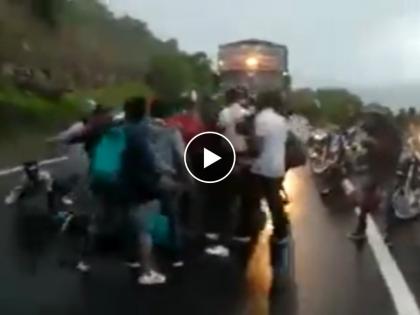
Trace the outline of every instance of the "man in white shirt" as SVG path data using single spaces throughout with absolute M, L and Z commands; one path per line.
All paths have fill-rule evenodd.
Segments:
M 231 89 L 226 92 L 226 100 L 227 106 L 219 113 L 218 126 L 223 134 L 230 140 L 235 150 L 237 158 L 236 168 L 232 174 L 226 179 L 220 183 L 218 187 L 220 192 L 218 195 L 221 207 L 217 207 L 220 212 L 219 227 L 220 235 L 218 244 L 206 248 L 206 253 L 213 255 L 224 257 L 228 257 L 230 253 L 229 249 L 229 245 L 233 237 L 234 232 L 235 222 L 238 200 L 241 201 L 242 183 L 247 181 L 243 179 L 243 172 L 240 166 L 248 153 L 246 136 L 238 131 L 241 125 L 252 112 L 245 107 L 247 104 L 243 100 L 244 94 L 238 89 Z M 244 215 L 240 214 L 241 218 Z
M 247 150 L 247 145 L 246 141 L 245 136 L 238 133 L 237 128 L 238 124 L 244 121 L 247 116 L 250 115 L 250 111 L 241 105 L 241 93 L 234 89 L 227 91 L 226 95 L 226 99 L 228 106 L 221 111 L 219 115 L 218 125 L 222 130 L 224 134 L 232 143 L 237 154 L 244 154 Z
M 251 169 L 254 179 L 255 194 L 252 199 L 255 204 L 255 208 L 259 206 L 261 199 L 266 199 L 270 210 L 274 226 L 274 239 L 277 241 L 283 241 L 288 235 L 288 230 L 289 222 L 283 208 L 281 197 L 279 196 L 286 170 L 286 146 L 289 130 L 286 118 L 279 114 L 278 110 L 282 103 L 281 99 L 276 92 L 268 92 L 262 94 L 259 98 L 257 106 L 259 111 L 256 116 L 255 121 L 255 132 L 257 156 L 253 164 Z

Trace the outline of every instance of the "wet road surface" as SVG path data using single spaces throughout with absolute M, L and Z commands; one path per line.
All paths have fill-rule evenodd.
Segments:
M 200 255 L 182 270 L 168 270 L 170 275 L 168 285 L 156 288 L 141 288 L 135 282 L 135 278 L 116 258 L 98 259 L 94 264 L 94 269 L 89 279 L 82 279 L 77 272 L 57 264 L 58 254 L 57 245 L 52 235 L 28 235 L 22 238 L 14 221 L 14 209 L 0 205 L 0 314 L 14 315 L 61 314 L 69 315 L 84 314 L 131 314 L 158 315 L 162 314 L 221 315 L 251 314 L 249 304 L 260 303 L 264 306 L 254 309 L 253 314 L 268 315 L 265 305 L 270 307 L 270 314 L 334 315 L 375 314 L 386 315 L 397 314 L 369 245 L 359 248 L 345 238 L 354 221 L 354 213 L 340 200 L 334 200 L 328 209 L 322 204 L 309 177 L 303 168 L 289 174 L 286 185 L 292 202 L 289 208 L 292 218 L 295 243 L 295 262 L 294 279 L 295 285 L 270 297 L 249 290 L 249 282 L 267 283 L 269 276 L 264 267 L 257 268 L 250 281 L 245 270 L 241 250 L 237 249 L 229 260 L 222 260 Z M 397 236 L 394 254 L 413 291 L 420 293 L 420 256 L 417 252 L 420 241 L 418 223 L 413 223 Z M 49 167 L 53 172 L 61 176 L 71 173 L 80 165 L 78 161 L 72 160 Z M 16 183 L 17 174 L 0 177 L 0 195 L 5 196 L 10 188 Z M 266 251 L 262 248 L 256 258 L 261 266 L 266 265 L 265 258 Z M 24 246 L 39 238 L 45 242 L 32 242 L 39 246 Z M 93 206 L 86 202 L 83 207 Z

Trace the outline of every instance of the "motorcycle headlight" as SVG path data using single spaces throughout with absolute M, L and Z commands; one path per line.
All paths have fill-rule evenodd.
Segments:
M 318 158 L 319 154 L 316 152 L 311 152 L 310 154 L 310 158 L 314 159 L 317 158 Z

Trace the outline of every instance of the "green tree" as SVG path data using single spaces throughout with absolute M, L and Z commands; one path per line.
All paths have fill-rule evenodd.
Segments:
M 328 122 L 339 125 L 344 126 L 352 124 L 358 117 L 361 111 L 363 104 L 360 98 L 356 95 L 351 93 L 345 89 L 321 89 L 316 91 L 316 97 L 320 104 L 321 110 L 324 117 Z
M 308 88 L 293 90 L 290 94 L 290 98 L 289 100 L 291 108 L 295 113 L 305 116 L 310 121 L 313 123 L 317 123 L 321 119 L 322 115 L 321 109 L 317 105 L 316 92 Z
M 194 73 L 188 61 L 184 56 L 170 55 L 160 55 L 152 58 L 147 77 L 148 84 L 155 90 L 159 97 L 165 100 L 173 101 L 180 97 L 181 93 L 192 88 L 193 88 Z
M 408 114 L 406 109 L 402 108 L 401 108 L 395 118 L 399 126 L 405 128 L 407 126 L 408 122 Z
M 177 39 L 163 40 L 156 37 L 144 22 L 128 16 L 116 17 L 101 0 L 0 0 L 0 67 L 4 64 L 12 64 L 34 69 L 44 69 L 51 73 L 51 84 L 61 86 L 86 89 L 110 84 L 141 81 L 149 73 L 154 73 L 153 78 L 158 93 L 172 99 L 181 89 L 194 88 L 203 94 L 213 93 L 214 83 L 210 60 L 206 54 L 201 52 L 189 55 L 179 50 Z M 166 65 L 170 68 L 169 73 L 163 69 Z M 166 80 L 174 83 L 166 87 Z M 160 59 L 164 65 L 157 65 Z M 172 78 L 180 75 L 179 80 Z M 148 71 L 155 68 L 159 71 Z
M 195 89 L 201 94 L 208 95 L 213 92 L 215 87 L 214 82 L 213 72 L 211 68 L 211 61 L 208 57 L 206 53 L 202 52 L 198 52 L 188 57 L 188 60 L 190 64 L 191 69 L 193 73 L 193 84 Z

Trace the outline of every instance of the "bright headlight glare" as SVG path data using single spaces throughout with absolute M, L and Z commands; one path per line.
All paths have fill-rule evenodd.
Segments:
M 254 57 L 249 57 L 246 59 L 246 63 L 247 67 L 252 68 L 250 69 L 255 69 L 257 66 L 258 68 L 259 62 L 258 58 Z

